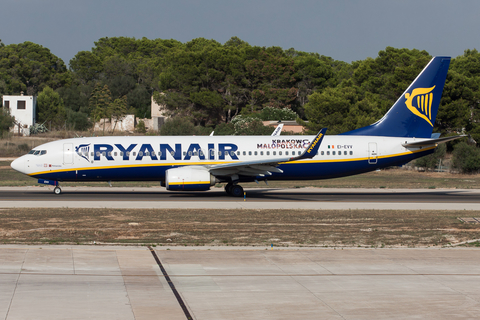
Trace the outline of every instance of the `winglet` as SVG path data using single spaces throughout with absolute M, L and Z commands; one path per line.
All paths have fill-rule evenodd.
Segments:
M 317 153 L 320 146 L 323 140 L 325 133 L 327 130 L 327 128 L 322 128 L 318 133 L 316 137 L 315 137 L 307 148 L 300 156 L 291 158 L 290 161 L 296 160 L 307 159 L 313 158 Z

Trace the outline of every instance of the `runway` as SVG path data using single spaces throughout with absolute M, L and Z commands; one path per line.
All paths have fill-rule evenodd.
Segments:
M 96 246 L 42 246 L 2 245 L 0 249 L 0 318 L 8 320 L 19 319 L 123 319 L 128 320 L 171 319 L 268 319 L 403 319 L 407 318 L 428 319 L 475 319 L 480 312 L 480 281 L 478 249 L 470 248 L 458 249 L 326 249 L 290 248 L 267 250 L 263 248 L 193 247 L 151 248 L 163 267 L 164 273 L 149 248 L 143 247 Z
M 285 189 L 259 188 L 246 189 L 246 198 L 234 198 L 229 196 L 220 188 L 205 192 L 170 192 L 162 188 L 109 188 L 87 187 L 64 187 L 62 195 L 54 195 L 51 187 L 1 187 L 0 192 L 0 208 L 17 207 L 55 207 L 110 208 L 211 208 L 239 209 L 246 208 L 271 209 L 376 209 L 380 210 L 389 209 L 422 210 L 478 210 L 480 206 L 480 190 L 472 189 L 346 189 L 312 188 Z

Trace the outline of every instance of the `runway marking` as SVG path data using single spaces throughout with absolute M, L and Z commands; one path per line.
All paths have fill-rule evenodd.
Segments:
M 182 298 L 175 287 L 174 283 L 171 280 L 168 274 L 164 268 L 154 249 L 150 246 L 148 246 L 149 249 L 160 268 L 166 280 L 175 296 L 183 311 L 187 319 L 189 320 L 193 319 L 188 310 Z

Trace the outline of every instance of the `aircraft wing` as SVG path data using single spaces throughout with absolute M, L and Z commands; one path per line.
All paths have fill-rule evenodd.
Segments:
M 328 128 L 322 128 L 302 154 L 295 157 L 284 157 L 272 159 L 247 161 L 242 161 L 230 163 L 214 165 L 208 167 L 209 171 L 216 176 L 231 176 L 235 175 L 254 176 L 260 176 L 260 177 L 272 175 L 272 172 L 277 173 L 284 173 L 281 169 L 277 168 L 279 164 L 294 161 L 313 158 L 317 153 L 327 129 Z

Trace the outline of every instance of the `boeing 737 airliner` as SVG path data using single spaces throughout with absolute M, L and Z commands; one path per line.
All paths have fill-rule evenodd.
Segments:
M 169 190 L 202 191 L 208 190 L 217 183 L 226 183 L 225 191 L 232 196 L 243 196 L 243 189 L 238 183 L 265 180 L 301 180 L 334 178 L 362 173 L 390 166 L 400 165 L 433 152 L 437 145 L 459 137 L 440 138 L 432 132 L 451 57 L 434 57 L 391 108 L 381 119 L 372 125 L 334 136 L 325 136 L 326 129 L 322 129 L 316 136 L 170 136 L 95 137 L 69 139 L 52 142 L 39 146 L 12 162 L 12 168 L 37 179 L 39 183 L 55 185 L 54 191 L 57 195 L 62 192 L 58 183 L 65 181 L 158 181 Z

